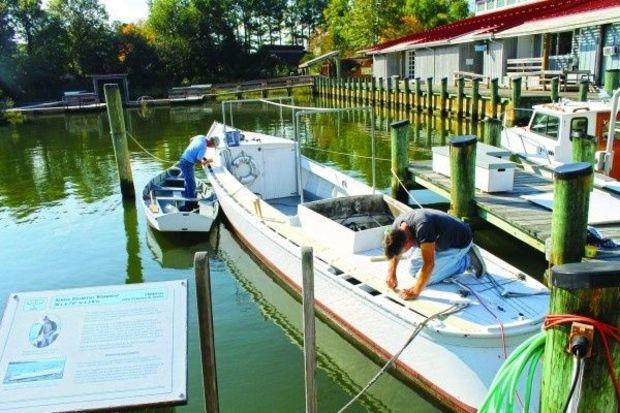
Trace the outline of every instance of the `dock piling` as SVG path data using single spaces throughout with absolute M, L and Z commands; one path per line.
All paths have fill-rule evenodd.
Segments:
M 459 76 L 457 80 L 457 116 L 459 119 L 463 117 L 464 113 L 464 101 L 465 91 L 464 93 L 465 87 L 465 78 L 461 76 Z
M 409 198 L 409 194 L 403 185 L 407 185 L 409 178 L 409 171 L 408 169 L 409 163 L 408 153 L 410 120 L 403 120 L 394 122 L 390 125 L 391 135 L 391 169 L 392 173 L 391 180 L 391 185 L 392 197 L 402 202 L 407 203 Z
M 417 77 L 415 80 L 415 105 L 417 110 L 420 111 L 422 108 L 422 95 L 421 78 Z
M 559 87 L 560 81 L 559 77 L 553 77 L 551 81 L 551 101 L 555 103 L 559 101 Z
M 135 192 L 133 180 L 124 117 L 122 101 L 118 84 L 104 84 L 104 91 L 112 141 L 114 151 L 119 175 L 122 198 L 126 200 L 135 199 Z
M 498 146 L 501 136 L 502 124 L 499 119 L 491 118 L 488 117 L 484 119 L 484 127 L 485 125 L 484 134 L 484 143 L 493 146 Z
M 199 326 L 202 361 L 204 394 L 206 411 L 210 413 L 219 413 L 219 401 L 217 381 L 217 373 L 215 352 L 214 331 L 210 271 L 209 258 L 206 252 L 197 252 L 194 257 L 194 265 Z
M 475 166 L 477 137 L 472 135 L 467 135 L 454 138 L 450 141 L 449 149 L 450 165 L 450 179 L 451 183 L 450 198 L 450 213 L 460 218 L 467 218 L 474 217 L 476 213 L 475 196 Z
M 618 404 L 616 391 L 607 366 L 606 350 L 600 338 L 600 330 L 595 334 L 592 324 L 569 322 L 548 329 L 543 358 L 543 367 L 541 393 L 541 412 L 560 412 L 564 409 L 572 383 L 574 356 L 569 352 L 578 339 L 591 354 L 585 356 L 579 403 L 575 411 L 580 413 L 593 412 L 618 412 Z M 614 326 L 620 325 L 620 312 L 617 307 L 620 300 L 620 267 L 618 263 L 581 263 L 555 266 L 551 271 L 551 283 L 550 315 L 566 314 L 584 316 Z M 610 353 L 612 366 L 620 366 L 620 353 L 617 343 Z
M 588 78 L 584 78 L 580 80 L 579 89 L 579 101 L 586 102 L 588 98 L 588 94 L 590 82 Z
M 511 82 L 511 92 L 512 114 L 512 125 L 517 124 L 520 119 L 520 114 L 519 110 L 522 90 L 522 79 L 520 76 L 512 79 Z
M 594 166 L 590 163 L 580 162 L 561 165 L 554 170 L 554 202 L 552 214 L 551 233 L 551 255 L 550 264 L 555 265 L 569 263 L 580 262 L 584 253 L 591 183 Z
M 448 104 L 447 106 L 448 100 L 448 78 L 444 76 L 441 80 L 440 108 L 442 116 L 446 114 L 447 112 Z
M 492 118 L 497 119 L 498 117 L 498 107 L 500 103 L 499 86 L 499 79 L 494 77 L 491 81 L 491 106 Z
M 427 84 L 427 97 L 426 101 L 427 105 L 427 111 L 430 113 L 434 112 L 433 111 L 434 104 L 433 87 L 433 77 L 428 77 L 426 82 Z
M 620 86 L 620 69 L 610 69 L 605 72 L 604 83 L 604 89 L 609 96 L 612 96 L 614 91 Z
M 479 91 L 480 87 L 480 78 L 476 78 L 472 80 L 472 90 L 471 109 L 470 114 L 471 112 L 471 117 L 472 121 L 478 120 L 479 106 L 480 95 Z
M 317 413 L 316 380 L 316 348 L 315 325 L 314 279 L 313 251 L 312 247 L 305 246 L 301 248 L 303 288 L 303 312 L 304 346 L 305 378 L 305 391 L 306 413 Z

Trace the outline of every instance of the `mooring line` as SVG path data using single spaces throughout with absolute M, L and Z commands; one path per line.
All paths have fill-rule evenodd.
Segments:
M 153 158 L 162 162 L 168 163 L 171 164 L 175 164 L 178 162 L 174 161 L 166 160 L 158 157 L 147 150 L 144 146 L 140 144 L 137 140 L 131 133 L 127 132 L 126 132 L 128 136 L 132 139 L 134 143 L 140 147 L 144 152 Z
M 373 386 L 380 377 L 398 358 L 402 353 L 415 338 L 430 321 L 439 317 L 450 315 L 461 310 L 470 304 L 466 302 L 458 302 L 451 305 L 450 307 L 432 315 L 427 318 L 419 324 L 417 326 L 407 340 L 401 349 L 391 357 L 388 361 L 360 392 L 356 395 L 344 406 L 337 413 L 342 413 L 354 403 L 372 386 Z

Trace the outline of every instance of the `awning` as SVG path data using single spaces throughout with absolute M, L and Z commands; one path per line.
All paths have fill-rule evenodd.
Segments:
M 326 53 L 310 60 L 299 65 L 298 67 L 299 69 L 303 69 L 311 66 L 321 62 L 328 59 L 336 56 L 340 54 L 340 51 L 332 51 L 327 53 Z

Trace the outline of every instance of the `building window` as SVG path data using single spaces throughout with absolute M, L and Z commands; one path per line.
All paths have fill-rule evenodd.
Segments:
M 573 35 L 573 31 L 558 33 L 551 34 L 550 51 L 550 55 L 567 55 L 572 53 Z
M 407 77 L 410 78 L 414 78 L 415 76 L 415 52 L 411 51 L 407 51 Z
M 478 0 L 476 3 L 476 11 L 479 12 L 484 11 L 485 9 L 485 0 Z
M 537 113 L 532 121 L 530 129 L 532 132 L 554 139 L 558 139 L 559 127 L 559 117 L 549 115 L 540 113 Z

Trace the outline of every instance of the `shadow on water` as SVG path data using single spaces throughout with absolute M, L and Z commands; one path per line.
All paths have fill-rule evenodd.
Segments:
M 138 216 L 136 208 L 136 201 L 123 201 L 123 219 L 126 238 L 127 263 L 126 272 L 127 276 L 126 280 L 126 284 L 132 284 L 145 282 L 144 281 L 142 270 L 143 270 L 140 252 L 140 245 L 138 229 Z

